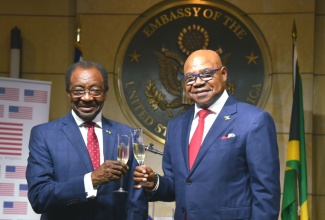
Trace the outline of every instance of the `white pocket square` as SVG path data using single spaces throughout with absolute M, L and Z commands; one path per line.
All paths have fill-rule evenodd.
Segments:
M 230 133 L 227 135 L 222 136 L 221 140 L 222 139 L 223 140 L 229 138 L 235 137 L 235 134 L 234 133 Z

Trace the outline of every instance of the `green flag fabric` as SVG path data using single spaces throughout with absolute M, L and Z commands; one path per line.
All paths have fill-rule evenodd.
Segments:
M 294 90 L 292 110 L 291 119 L 289 139 L 287 154 L 284 182 L 281 216 L 282 220 L 308 220 L 309 218 L 308 206 L 307 175 L 306 158 L 305 141 L 304 120 L 302 88 L 302 83 L 301 76 L 299 73 L 296 45 L 294 41 L 293 55 L 294 69 Z

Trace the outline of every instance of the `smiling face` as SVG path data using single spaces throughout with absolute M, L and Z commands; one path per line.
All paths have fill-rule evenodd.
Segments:
M 199 77 L 197 77 L 195 82 L 191 85 L 185 85 L 186 92 L 187 96 L 195 102 L 199 107 L 203 108 L 207 108 L 213 104 L 222 94 L 225 89 L 226 89 L 227 71 L 226 67 L 224 67 L 219 70 L 215 72 L 213 78 L 208 81 L 204 81 Z M 194 52 L 189 56 L 184 65 L 184 75 L 191 74 L 196 74 L 207 71 L 217 69 L 223 66 L 220 58 L 218 54 L 214 51 L 210 50 L 199 50 Z
M 102 109 L 107 96 L 107 89 L 104 89 L 105 87 L 103 78 L 100 72 L 95 68 L 84 69 L 78 66 L 73 72 L 70 79 L 71 81 L 69 89 L 67 92 L 73 111 L 82 119 L 85 121 L 89 121 L 93 120 Z M 81 96 L 79 95 L 74 95 L 74 91 L 79 91 L 85 89 L 94 90 L 94 89 L 103 91 L 98 95 L 92 96 L 87 92 Z

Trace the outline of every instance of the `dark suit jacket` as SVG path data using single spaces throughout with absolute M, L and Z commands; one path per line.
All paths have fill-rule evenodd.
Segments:
M 133 220 L 142 220 L 147 219 L 148 211 L 148 205 L 146 197 L 142 190 L 134 190 L 133 171 L 137 164 L 133 156 L 132 148 L 130 148 L 130 159 L 128 163 L 130 169 L 126 177 L 124 175 L 124 186 L 129 192 L 128 194 L 114 193 L 113 191 L 119 189 L 119 181 L 106 184 L 99 187 L 96 198 L 88 199 L 86 197 L 84 185 L 84 175 L 93 171 L 91 161 L 86 147 L 80 131 L 70 111 L 70 113 L 64 117 L 54 121 L 40 125 L 34 127 L 31 131 L 29 146 L 30 153 L 29 154 L 26 176 L 28 183 L 28 198 L 33 208 L 36 213 L 42 213 L 41 219 L 66 220 L 90 220 L 94 219 L 99 220 L 120 220 L 124 219 Z M 104 149 L 104 160 L 117 160 L 117 140 L 116 135 L 118 131 L 129 131 L 131 128 L 120 123 L 102 117 Z
M 175 220 L 184 220 L 185 212 L 189 220 L 206 219 L 241 219 L 264 220 L 278 220 L 280 201 L 279 160 L 276 132 L 273 120 L 269 114 L 254 106 L 239 102 L 230 96 L 205 138 L 191 171 L 188 166 L 188 143 L 190 128 L 194 113 L 193 108 L 169 122 L 163 158 L 163 166 L 164 176 L 160 178 L 160 184 L 158 189 L 152 196 L 151 200 L 176 201 Z M 232 133 L 234 137 L 224 138 Z

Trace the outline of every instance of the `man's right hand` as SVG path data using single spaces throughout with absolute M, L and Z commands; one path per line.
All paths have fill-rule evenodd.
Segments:
M 144 188 L 147 190 L 151 190 L 155 187 L 156 175 L 152 168 L 145 166 L 147 165 L 141 165 L 143 166 L 138 166 L 135 168 L 134 175 L 134 181 L 135 183 L 134 188 L 138 189 L 143 188 Z
M 121 162 L 112 160 L 105 160 L 103 164 L 91 173 L 91 177 L 94 188 L 100 185 L 105 184 L 112 181 L 118 181 L 124 173 L 125 174 L 126 174 L 129 168 L 127 165 Z

